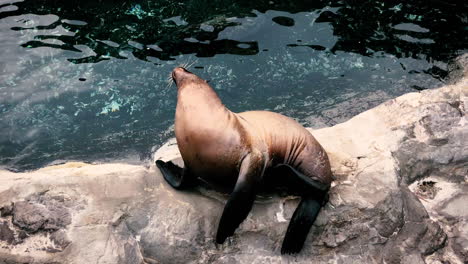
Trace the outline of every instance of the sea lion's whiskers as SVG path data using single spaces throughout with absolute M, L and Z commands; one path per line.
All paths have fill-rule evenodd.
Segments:
M 172 77 L 172 73 L 170 73 L 166 80 L 167 85 L 166 85 L 165 89 L 168 89 L 174 82 L 173 78 Z
M 167 77 L 166 80 L 166 82 L 172 82 L 173 80 L 172 76 L 172 72 L 170 72 Z
M 185 69 L 187 64 L 189 63 L 187 62 L 185 63 L 183 63 L 178 66 Z
M 187 67 L 190 63 L 189 59 L 187 62 L 181 63 L 179 67 L 186 69 L 187 69 Z
M 192 67 L 197 61 L 198 60 L 194 60 L 194 61 L 186 66 L 186 69 L 188 69 Z
M 165 90 L 167 90 L 172 86 L 173 82 L 174 81 L 170 81 L 170 83 L 169 81 L 164 89 Z
M 195 63 L 197 63 L 198 60 L 196 59 L 193 61 L 191 63 L 189 59 L 187 62 L 186 62 L 179 65 L 179 67 L 183 68 L 187 70 L 191 68 Z

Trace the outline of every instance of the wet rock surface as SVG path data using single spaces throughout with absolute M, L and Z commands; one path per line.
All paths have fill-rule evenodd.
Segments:
M 468 79 L 460 79 L 456 84 L 437 89 L 408 94 L 389 101 L 344 123 L 312 132 L 328 152 L 336 179 L 330 192 L 330 201 L 323 209 L 311 230 L 302 252 L 295 256 L 280 256 L 280 247 L 291 216 L 299 201 L 296 197 L 285 194 L 262 194 L 256 201 L 251 213 L 232 237 L 224 245 L 215 245 L 214 238 L 218 221 L 228 196 L 203 186 L 185 191 L 176 191 L 167 184 L 151 161 L 144 165 L 114 164 L 90 164 L 71 162 L 25 173 L 0 171 L 0 263 L 304 263 L 319 262 L 354 263 L 468 263 L 468 122 L 466 111 L 468 100 Z M 154 154 L 154 158 L 181 161 L 173 139 Z

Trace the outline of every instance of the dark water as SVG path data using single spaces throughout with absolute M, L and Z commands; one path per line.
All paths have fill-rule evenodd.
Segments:
M 114 1 L 102 0 L 88 1 L 0 0 L 0 165 L 13 170 L 33 169 L 56 160 L 81 160 L 112 159 L 132 156 L 136 159 L 145 159 L 151 151 L 173 135 L 173 119 L 176 101 L 176 88 L 166 83 L 170 70 L 181 64 L 190 63 L 193 72 L 209 80 L 227 106 L 234 111 L 261 109 L 273 110 L 295 118 L 306 126 L 319 127 L 333 125 L 389 99 L 408 92 L 440 86 L 446 74 L 447 62 L 468 48 L 468 7 L 465 1 L 202 1 Z

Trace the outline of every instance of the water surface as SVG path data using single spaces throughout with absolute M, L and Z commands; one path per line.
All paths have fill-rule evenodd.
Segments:
M 138 160 L 147 158 L 151 150 L 173 136 L 173 122 L 176 100 L 176 87 L 167 85 L 167 79 L 174 66 L 189 63 L 191 71 L 208 80 L 228 107 L 234 111 L 261 109 L 279 112 L 294 118 L 306 126 L 320 127 L 333 125 L 403 93 L 433 88 L 443 84 L 448 62 L 468 48 L 467 4 L 462 1 L 361 1 L 253 1 L 106 1 L 0 0 L 0 165 L 13 170 L 33 169 L 58 160 L 101 160 L 133 157 Z

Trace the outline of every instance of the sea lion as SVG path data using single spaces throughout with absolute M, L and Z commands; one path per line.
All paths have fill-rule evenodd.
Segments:
M 247 216 L 252 207 L 256 194 L 266 182 L 274 178 L 281 184 L 289 185 L 300 194 L 302 198 L 290 221 L 281 249 L 281 254 L 293 254 L 301 250 L 310 228 L 315 220 L 321 207 L 327 202 L 332 176 L 328 156 L 316 139 L 302 126 L 292 119 L 276 113 L 265 111 L 253 111 L 234 113 L 225 107 L 215 92 L 206 81 L 183 68 L 177 66 L 172 73 L 172 77 L 178 87 L 177 103 L 175 119 L 175 133 L 179 149 L 185 165 L 183 169 L 170 162 L 157 160 L 156 164 L 169 184 L 176 189 L 183 189 L 195 184 L 197 177 L 215 185 L 227 187 L 232 191 L 223 211 L 217 230 L 216 242 L 222 244 L 235 230 Z

